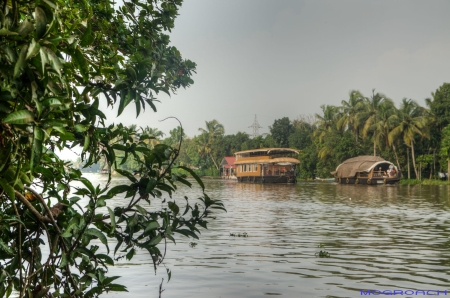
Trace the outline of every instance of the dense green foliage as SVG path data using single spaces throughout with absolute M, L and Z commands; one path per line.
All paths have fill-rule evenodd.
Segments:
M 321 105 L 322 113 L 314 116 L 301 116 L 293 121 L 286 117 L 275 120 L 270 129 L 271 133 L 252 138 L 248 134 L 241 132 L 231 135 L 225 135 L 223 127 L 215 120 L 206 123 L 206 129 L 200 128 L 201 134 L 185 140 L 182 150 L 180 162 L 196 170 L 201 175 L 218 175 L 217 165 L 224 156 L 231 156 L 238 151 L 260 148 L 287 147 L 298 149 L 300 162 L 299 174 L 302 178 L 310 179 L 316 176 L 326 178 L 343 160 L 360 155 L 378 155 L 395 163 L 403 172 L 403 177 L 438 179 L 438 172 L 447 172 L 447 161 L 450 156 L 449 145 L 450 136 L 448 122 L 442 121 L 442 116 L 436 117 L 436 107 L 440 107 L 438 113 L 450 108 L 450 103 L 444 95 L 449 85 L 445 83 L 433 94 L 433 98 L 425 100 L 430 109 L 421 106 L 411 99 L 403 99 L 397 108 L 394 102 L 383 94 L 373 92 L 370 97 L 366 97 L 358 91 L 351 91 L 348 100 L 342 100 L 341 106 Z M 410 171 L 408 175 L 408 162 Z
M 195 63 L 183 59 L 177 49 L 169 45 L 169 37 L 163 33 L 171 30 L 182 0 L 134 0 L 118 5 L 112 2 L 55 0 L 20 1 L 0 0 L 0 297 L 9 296 L 14 288 L 20 297 L 42 297 L 50 295 L 54 297 L 95 297 L 107 291 L 125 291 L 126 287 L 116 283 L 117 276 L 107 276 L 107 266 L 114 264 L 113 254 L 131 259 L 138 249 L 147 251 L 156 268 L 164 260 L 166 241 L 173 241 L 176 234 L 197 238 L 199 233 L 198 227 L 206 227 L 206 220 L 212 209 L 223 209 L 223 205 L 203 194 L 194 205 L 187 197 L 182 203 L 171 198 L 179 183 L 191 186 L 184 175 L 175 173 L 174 168 L 188 169 L 175 165 L 180 151 L 178 138 L 169 145 L 156 142 L 157 131 L 119 125 L 104 126 L 105 116 L 99 109 L 99 100 L 104 100 L 121 114 L 129 104 L 133 104 L 138 117 L 147 106 L 154 110 L 154 96 L 160 92 L 168 93 L 193 83 L 191 76 L 195 69 Z M 82 146 L 82 162 L 86 167 L 97 163 L 128 178 L 129 182 L 115 187 L 93 185 L 77 168 L 59 158 L 54 151 Z M 113 196 L 123 196 L 123 205 L 111 209 L 107 203 Z M 164 208 L 150 211 L 151 201 L 159 201 Z M 132 161 L 134 174 L 120 166 Z M 107 245 L 116 242 L 114 250 Z

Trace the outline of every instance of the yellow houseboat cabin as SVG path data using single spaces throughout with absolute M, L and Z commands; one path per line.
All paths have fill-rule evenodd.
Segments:
M 266 148 L 264 149 L 258 149 L 235 152 L 236 158 L 234 163 L 236 166 L 236 175 L 238 182 L 267 183 L 296 183 L 296 173 L 295 168 L 300 162 L 298 159 L 299 152 L 295 149 L 283 148 Z

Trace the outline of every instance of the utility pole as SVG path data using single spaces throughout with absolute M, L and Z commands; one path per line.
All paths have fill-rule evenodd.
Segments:
M 254 121 L 253 124 L 248 128 L 253 128 L 253 138 L 257 137 L 258 135 L 259 137 L 259 128 L 263 128 L 259 125 L 256 114 L 255 115 Z

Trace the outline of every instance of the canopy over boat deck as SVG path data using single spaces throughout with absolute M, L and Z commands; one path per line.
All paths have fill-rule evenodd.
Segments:
M 340 164 L 331 174 L 334 175 L 335 179 L 338 183 L 356 184 L 360 183 L 373 184 L 381 183 L 388 184 L 392 184 L 398 182 L 401 177 L 401 173 L 393 163 L 378 156 L 358 156 L 347 160 Z
M 237 157 L 234 163 L 237 167 L 235 172 L 239 182 L 247 181 L 251 182 L 274 183 L 291 183 L 296 181 L 295 176 L 295 169 L 296 165 L 300 164 L 298 157 L 299 152 L 297 150 L 288 148 L 263 148 L 261 149 L 247 150 L 234 153 Z

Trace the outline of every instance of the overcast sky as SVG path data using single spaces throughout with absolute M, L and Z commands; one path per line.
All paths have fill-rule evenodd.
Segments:
M 198 127 L 204 127 L 205 120 L 216 119 L 224 125 L 226 134 L 233 134 L 240 131 L 252 134 L 251 126 L 256 113 L 261 126 L 260 133 L 269 132 L 268 126 L 278 119 L 286 116 L 293 120 L 300 115 L 320 113 L 321 104 L 338 105 L 348 98 L 349 91 L 355 89 L 369 96 L 374 88 L 390 97 L 398 104 L 402 98 L 412 98 L 424 106 L 424 99 L 450 78 L 450 17 L 450 1 L 396 1 L 390 0 L 364 1 L 356 0 L 352 1 L 248 0 L 187 0 L 183 5 L 171 36 L 172 45 L 176 46 L 184 57 L 197 63 L 197 73 L 193 78 L 195 82 L 193 86 L 171 97 L 160 95 L 161 103 L 157 105 L 158 113 L 154 113 L 148 108 L 145 115 L 136 119 L 134 105 L 130 105 L 123 116 L 117 119 L 115 113 L 108 113 L 115 123 L 134 124 L 156 127 L 166 133 L 177 126 L 176 121 L 157 122 L 168 116 L 176 116 L 182 121 L 187 135 L 191 137 L 198 134 Z

